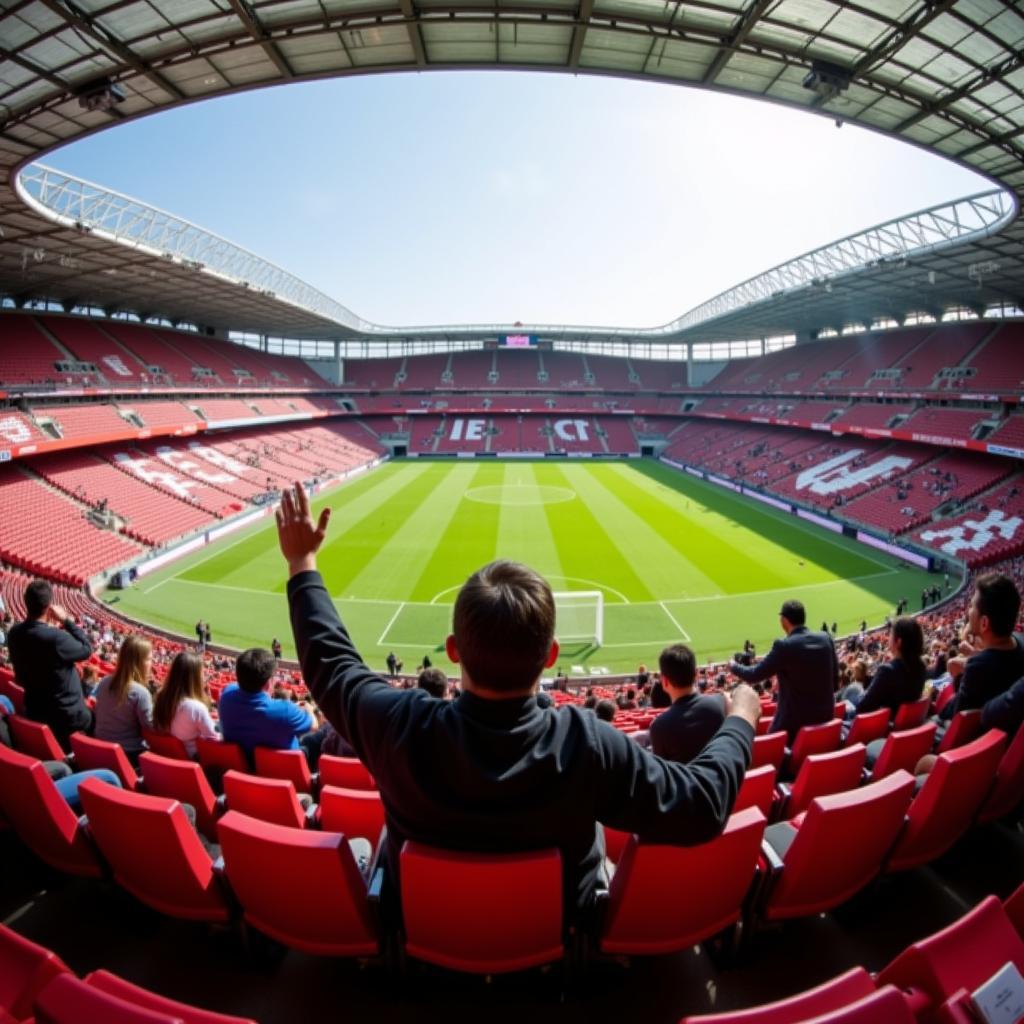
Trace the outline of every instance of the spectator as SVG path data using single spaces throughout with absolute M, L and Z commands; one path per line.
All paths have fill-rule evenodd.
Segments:
M 52 587 L 48 581 L 37 579 L 27 585 L 24 595 L 27 619 L 9 629 L 8 647 L 15 675 L 25 690 L 25 710 L 28 718 L 48 724 L 63 749 L 69 750 L 69 736 L 75 731 L 92 732 L 93 715 L 85 703 L 81 680 L 74 664 L 90 657 L 92 648 L 86 635 L 74 622 L 62 607 L 53 603 Z
M 209 710 L 208 696 L 203 678 L 203 662 L 199 656 L 189 651 L 181 651 L 173 660 L 163 684 L 156 697 L 153 712 L 154 727 L 159 731 L 172 734 L 184 743 L 190 757 L 197 755 L 197 738 L 220 739 Z
M 81 678 L 83 693 L 86 698 L 94 696 L 99 682 L 99 671 L 93 664 L 85 664 L 81 671 Z
M 447 696 L 448 684 L 447 676 L 440 668 L 430 667 L 420 672 L 417 681 L 417 687 L 427 692 L 433 697 L 444 700 Z
M 841 695 L 858 714 L 866 714 L 883 707 L 888 708 L 893 716 L 901 704 L 921 699 L 926 677 L 926 667 L 923 659 L 924 635 L 920 624 L 911 616 L 901 616 L 892 624 L 889 643 L 892 659 L 878 667 L 867 689 L 858 681 L 853 682 Z
M 271 652 L 261 648 L 252 648 L 243 652 L 236 660 L 236 684 L 226 687 L 220 696 L 219 715 L 223 736 L 226 741 L 238 743 L 250 754 L 256 745 L 282 749 L 297 749 L 298 737 L 314 729 L 313 715 L 302 706 L 288 701 L 276 701 L 271 698 L 269 691 L 276 664 Z
M 983 730 L 998 728 L 1006 733 L 1010 742 L 1013 742 L 1015 735 L 1024 725 L 1024 677 L 1003 693 L 987 701 L 983 708 L 981 722 Z
M 695 759 L 723 724 L 726 713 L 726 703 L 723 695 L 702 696 L 696 692 L 696 661 L 693 651 L 685 645 L 677 644 L 663 650 L 658 661 L 662 681 L 673 702 L 670 708 L 657 717 L 651 724 L 649 731 L 651 748 L 656 755 L 685 764 Z
M 152 659 L 152 643 L 141 634 L 130 634 L 122 642 L 114 673 L 102 679 L 96 688 L 95 735 L 99 739 L 120 744 L 134 763 L 145 748 L 141 729 L 152 727 L 152 697 L 147 686 L 151 671 Z
M 272 639 L 271 650 L 275 660 L 280 661 L 282 657 L 282 646 L 278 638 L 276 636 Z
M 563 860 L 567 914 L 592 906 L 604 863 L 602 833 L 596 822 L 665 842 L 701 843 L 717 835 L 728 820 L 751 750 L 760 704 L 748 686 L 734 691 L 731 717 L 698 760 L 683 766 L 652 757 L 621 733 L 572 706 L 542 712 L 534 696 L 543 669 L 556 665 L 559 647 L 554 639 L 554 600 L 548 583 L 531 570 L 509 562 L 495 562 L 471 576 L 458 595 L 446 648 L 449 658 L 460 666 L 462 694 L 457 701 L 435 701 L 419 690 L 403 691 L 390 686 L 365 666 L 352 644 L 316 568 L 316 553 L 325 538 L 331 509 L 324 509 L 314 525 L 305 491 L 300 483 L 283 493 L 277 517 L 281 549 L 289 568 L 288 599 L 303 676 L 329 721 L 346 737 L 377 780 L 389 827 L 381 853 L 390 880 L 396 880 L 401 846 L 407 838 L 447 848 L 496 851 L 559 848 Z
M 610 723 L 614 722 L 617 710 L 616 703 L 609 699 L 596 700 L 594 707 L 594 711 L 598 719 Z

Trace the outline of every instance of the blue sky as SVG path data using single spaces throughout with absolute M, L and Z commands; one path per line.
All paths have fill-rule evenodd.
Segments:
M 662 324 L 733 284 L 800 253 L 887 219 L 990 187 L 985 180 L 922 151 L 862 130 L 750 100 L 659 84 L 550 74 L 454 72 L 371 76 L 266 89 L 208 101 L 122 125 L 47 156 L 47 163 L 181 215 L 288 269 L 375 323 L 401 325 L 514 321 L 644 327 Z

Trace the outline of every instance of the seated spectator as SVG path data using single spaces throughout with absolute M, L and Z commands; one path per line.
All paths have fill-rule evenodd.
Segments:
M 672 699 L 672 705 L 652 722 L 649 731 L 652 751 L 659 756 L 685 764 L 697 757 L 723 724 L 726 714 L 726 704 L 723 695 L 701 696 L 696 691 L 696 661 L 693 651 L 682 643 L 663 649 L 659 661 L 660 675 L 667 692 Z
M 142 728 L 152 728 L 152 697 L 146 684 L 150 678 L 152 649 L 150 641 L 140 634 L 131 634 L 122 641 L 114 673 L 102 679 L 96 689 L 95 734 L 98 739 L 119 743 L 134 763 L 145 748 L 142 736 Z
M 273 700 L 268 690 L 277 665 L 272 652 L 261 648 L 252 648 L 243 652 L 236 660 L 236 683 L 226 687 L 221 695 L 219 703 L 219 717 L 224 740 L 240 744 L 250 755 L 256 745 L 282 749 L 298 749 L 298 737 L 314 729 L 314 718 L 310 711 L 301 705 L 289 701 Z
M 417 687 L 427 692 L 432 696 L 439 699 L 446 699 L 448 689 L 448 679 L 444 672 L 435 666 L 421 670 L 417 680 Z
M 614 722 L 617 710 L 616 705 L 612 700 L 608 699 L 595 700 L 594 711 L 598 719 L 610 723 Z
M 183 742 L 190 757 L 196 755 L 198 738 L 215 739 L 220 738 L 210 713 L 207 692 L 203 677 L 203 663 L 201 657 L 189 651 L 182 651 L 174 658 L 163 684 L 156 697 L 153 712 L 153 722 L 155 730 L 172 734 Z
M 86 698 L 93 697 L 99 682 L 99 674 L 98 669 L 93 665 L 87 664 L 83 666 L 81 673 L 81 678 L 83 693 Z
M 982 710 L 982 728 L 986 731 L 993 728 L 998 728 L 1007 734 L 1011 743 L 1016 734 L 1024 725 L 1024 677 L 1003 693 L 987 701 Z
M 866 714 L 883 707 L 888 708 L 893 716 L 901 704 L 917 700 L 922 696 L 926 675 L 926 667 L 923 659 L 924 635 L 920 624 L 912 616 L 900 616 L 892 625 L 889 642 L 892 659 L 879 666 L 867 689 L 858 680 L 849 685 L 840 696 L 856 714 Z

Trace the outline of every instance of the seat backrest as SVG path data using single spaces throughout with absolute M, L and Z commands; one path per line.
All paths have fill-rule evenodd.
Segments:
M 49 950 L 28 940 L 11 929 L 0 924 L 0 1009 L 7 1011 L 18 1021 L 30 1017 L 34 998 L 55 976 L 70 971 L 62 960 Z
M 860 784 L 867 749 L 861 744 L 855 744 L 834 752 L 808 756 L 803 762 L 783 811 L 783 817 L 791 818 L 805 810 L 815 797 L 856 789 Z
M 796 1021 L 806 1021 L 855 1002 L 876 991 L 871 975 L 862 967 L 856 967 L 814 988 L 782 1000 L 746 1009 L 685 1017 L 679 1024 L 792 1024 Z
M 297 792 L 312 793 L 313 784 L 305 753 L 301 750 L 283 750 L 257 746 L 254 751 L 255 773 L 261 777 L 284 779 L 292 782 Z
M 991 730 L 983 736 L 968 744 L 939 755 L 932 770 L 907 811 L 907 825 L 887 862 L 887 871 L 902 870 L 925 863 L 941 855 L 966 831 L 993 784 L 1006 743 L 1005 734 L 998 730 Z
M 12 677 L 7 679 L 0 678 L 0 693 L 8 698 L 11 702 L 17 714 L 24 714 L 25 708 L 25 692 L 23 687 L 16 683 Z
M 889 709 L 884 707 L 871 712 L 856 715 L 852 722 L 850 730 L 845 739 L 845 745 L 851 746 L 857 743 L 866 744 L 875 740 L 885 737 L 889 729 L 890 713 Z
M 78 818 L 58 792 L 41 761 L 0 745 L 0 811 L 11 824 L 20 838 L 39 857 L 54 868 L 68 873 L 90 877 L 99 877 L 101 873 L 100 861 L 79 825 Z
M 36 722 L 19 715 L 8 716 L 8 723 L 15 748 L 19 751 L 39 760 L 51 760 L 62 761 L 66 756 L 49 727 L 44 723 Z
M 376 781 L 363 763 L 356 758 L 340 757 L 329 755 L 322 755 L 318 763 L 318 767 L 321 785 L 329 785 L 342 788 L 372 790 L 377 790 Z
M 605 846 L 605 855 L 613 864 L 617 864 L 621 857 L 626 844 L 631 834 L 602 824 Z
M 769 764 L 762 767 L 749 769 L 745 775 L 733 809 L 733 814 L 751 807 L 757 807 L 768 820 L 775 800 L 775 786 L 777 775 L 776 768 Z
M 199 737 L 196 741 L 197 756 L 200 764 L 205 768 L 215 769 L 223 771 L 233 770 L 245 773 L 250 771 L 250 765 L 244 750 L 240 745 L 225 741 Z
M 1024 798 L 1024 727 L 1018 729 L 1002 758 L 997 769 L 995 784 L 977 816 L 979 823 L 986 823 L 1008 815 Z
M 642 842 L 634 835 L 629 838 L 612 879 L 600 942 L 602 952 L 614 955 L 654 955 L 682 950 L 717 933 L 739 920 L 744 900 L 755 877 L 766 818 L 755 806 L 733 813 L 721 835 L 704 845 L 684 847 Z
M 375 848 L 385 822 L 384 807 L 378 791 L 357 790 L 326 786 L 321 789 L 319 796 L 320 826 L 326 831 L 340 832 L 351 838 L 366 838 Z
M 918 1024 L 905 996 L 893 986 L 886 986 L 855 1002 L 816 1017 L 803 1024 Z
M 853 791 L 821 797 L 813 800 L 783 859 L 783 869 L 768 890 L 764 908 L 766 919 L 775 920 L 822 912 L 842 903 L 878 874 L 883 860 L 903 825 L 904 816 L 912 796 L 915 780 L 906 772 L 897 772 L 880 781 Z
M 508 854 L 482 854 L 443 850 L 407 840 L 401 852 L 400 885 L 407 954 L 449 969 L 481 974 L 492 974 L 520 970 L 559 960 L 562 956 L 562 874 L 560 853 L 554 849 Z
M 917 764 L 932 748 L 936 727 L 934 723 L 929 723 L 910 729 L 892 732 L 886 740 L 870 774 L 873 781 L 877 781 L 899 770 L 904 770 L 913 774 Z
M 930 706 L 931 695 L 922 697 L 917 700 L 904 703 L 897 708 L 893 723 L 893 731 L 915 728 L 925 722 Z
M 790 772 L 794 775 L 798 773 L 803 761 L 807 756 L 830 752 L 838 749 L 841 738 L 842 723 L 838 718 L 825 723 L 800 728 L 794 741 L 789 761 Z
M 940 754 L 969 742 L 979 735 L 981 731 L 981 709 L 973 709 L 956 713 L 949 723 L 936 751 Z
M 183 1018 L 132 1004 L 116 996 L 91 987 L 70 973 L 55 978 L 38 996 L 35 1002 L 35 1024 L 80 1024 L 84 1021 L 101 1021 L 105 1024 L 185 1024 Z
M 892 961 L 878 976 L 878 985 L 891 984 L 906 990 L 913 989 L 924 992 L 935 1009 L 962 987 L 972 991 L 985 982 L 1005 964 L 1011 961 L 1024 973 L 1024 941 L 1014 928 L 997 898 L 990 896 L 949 926 L 922 940 L 911 945 Z
M 297 830 L 264 822 L 231 809 L 217 824 L 227 877 L 249 924 L 287 946 L 318 955 L 363 957 L 377 954 L 379 945 L 367 902 L 367 889 L 344 836 L 339 833 Z
M 181 1003 L 132 984 L 120 977 L 105 970 L 98 970 L 87 975 L 84 980 L 85 984 L 102 992 L 143 1008 L 168 1014 L 172 1017 L 180 1017 L 188 1024 L 255 1024 L 254 1020 L 214 1012 Z
M 753 751 L 751 763 L 751 768 L 759 768 L 769 764 L 777 769 L 781 768 L 785 755 L 787 736 L 784 730 L 755 737 L 753 744 Z
M 951 684 L 943 688 L 935 699 L 934 710 L 935 714 L 940 714 L 943 710 L 956 696 L 957 688 Z
M 138 788 L 138 777 L 122 747 L 117 743 L 95 739 L 77 731 L 70 736 L 71 748 L 75 758 L 75 770 L 108 769 L 116 774 L 125 788 L 134 789 Z
M 165 757 L 184 760 L 190 760 L 188 752 L 183 741 L 169 733 L 161 732 L 150 729 L 142 728 L 142 736 L 148 748 L 155 753 Z
M 178 801 L 119 789 L 94 777 L 80 783 L 79 792 L 91 833 L 119 883 L 143 903 L 171 916 L 194 920 L 225 921 L 229 919 L 228 906 L 213 870 L 213 863 Z
M 215 815 L 216 799 L 199 763 L 166 757 L 147 751 L 140 756 L 139 763 L 143 776 L 145 791 L 152 795 L 176 800 L 190 805 L 195 809 L 197 826 L 210 840 L 216 839 Z
M 225 773 L 223 780 L 227 808 L 258 819 L 287 827 L 306 828 L 306 818 L 291 782 L 278 779 L 266 779 L 241 773 L 232 770 Z
M 1020 936 L 1024 940 L 1024 882 L 1007 899 L 1004 905 L 1005 912 Z

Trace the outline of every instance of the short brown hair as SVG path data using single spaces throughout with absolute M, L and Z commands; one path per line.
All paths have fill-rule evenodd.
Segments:
M 662 678 L 676 688 L 684 688 L 693 685 L 696 675 L 696 658 L 693 651 L 684 644 L 676 644 L 664 649 L 659 656 L 659 667 Z
M 555 605 L 552 591 L 546 580 L 533 570 L 515 562 L 500 560 L 491 563 L 470 576 L 460 591 L 453 610 L 453 633 L 460 660 L 471 680 L 479 686 L 496 691 L 516 692 L 525 690 L 535 682 L 545 665 L 554 639 L 555 623 Z

